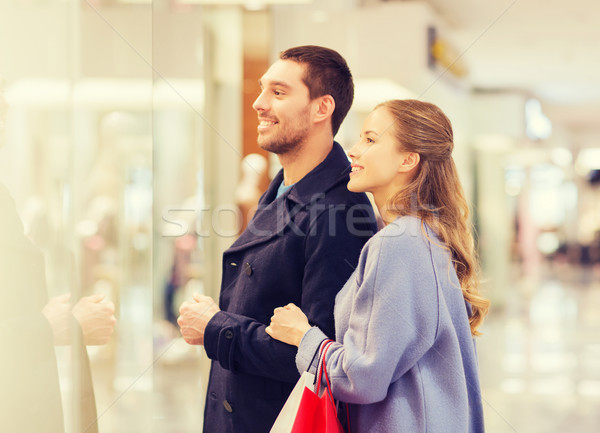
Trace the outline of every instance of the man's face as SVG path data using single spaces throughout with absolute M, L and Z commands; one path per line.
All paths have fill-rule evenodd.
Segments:
M 277 60 L 260 79 L 261 93 L 255 101 L 253 107 L 258 113 L 259 125 L 257 129 L 258 133 L 258 143 L 261 148 L 277 154 L 284 154 L 302 145 L 308 136 L 312 126 L 311 117 L 311 101 L 309 95 L 309 90 L 302 80 L 304 68 L 301 64 L 290 60 Z

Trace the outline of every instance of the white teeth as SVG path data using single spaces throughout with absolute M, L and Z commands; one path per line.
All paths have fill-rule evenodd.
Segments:
M 351 171 L 353 172 L 362 170 L 362 167 L 352 167 L 352 170 Z
M 260 121 L 259 124 L 259 126 L 270 126 L 275 124 L 277 122 L 271 121 Z

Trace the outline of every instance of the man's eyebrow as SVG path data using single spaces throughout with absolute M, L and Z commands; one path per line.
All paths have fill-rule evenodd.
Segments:
M 283 81 L 267 81 L 267 85 L 269 85 L 271 87 L 282 87 L 288 89 L 292 87 L 287 83 Z M 262 79 L 259 79 L 258 82 L 259 85 L 262 89 L 264 84 Z

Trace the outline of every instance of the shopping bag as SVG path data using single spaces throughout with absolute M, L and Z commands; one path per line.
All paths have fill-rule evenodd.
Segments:
M 337 416 L 337 411 L 332 398 L 328 392 L 324 392 L 320 398 L 311 389 L 305 388 L 304 393 L 295 418 L 291 433 L 345 433 Z
M 324 346 L 321 356 L 321 366 L 318 372 L 316 387 L 315 391 L 309 388 L 305 388 L 297 412 L 291 432 L 292 433 L 345 433 L 343 428 L 338 418 L 336 406 L 334 401 L 326 368 L 325 360 L 327 351 L 333 342 L 330 340 Z M 326 382 L 326 386 L 321 395 L 321 383 L 322 375 L 324 375 Z
M 315 380 L 315 375 L 308 372 L 304 372 L 299 379 L 285 403 L 275 422 L 270 431 L 270 433 L 291 433 L 301 401 L 304 395 L 305 390 L 312 392 Z
M 313 373 L 304 372 L 291 393 L 269 433 L 344 433 L 344 429 L 338 419 L 336 406 L 333 398 L 325 363 L 325 355 L 333 341 L 329 340 L 321 349 L 320 359 L 322 360 L 317 377 L 316 386 Z M 321 382 L 323 373 L 326 381 L 326 387 L 321 390 Z

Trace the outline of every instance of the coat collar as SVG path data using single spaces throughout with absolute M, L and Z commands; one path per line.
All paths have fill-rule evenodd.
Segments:
M 343 182 L 347 183 L 350 163 L 343 148 L 335 141 L 332 150 L 322 162 L 299 181 L 289 190 L 281 196 L 276 198 L 277 190 L 283 179 L 283 170 L 280 170 L 259 202 L 258 210 L 246 229 L 228 250 L 230 252 L 240 250 L 269 240 L 276 236 L 280 236 L 289 225 L 293 231 L 298 229 L 293 222 L 293 217 L 300 210 L 324 198 L 326 193 L 333 188 Z
M 315 199 L 315 195 L 325 193 L 338 184 L 343 181 L 347 182 L 349 173 L 350 165 L 348 158 L 340 144 L 334 141 L 332 149 L 325 159 L 316 167 L 295 184 L 288 192 L 282 196 L 296 203 L 306 205 Z M 265 197 L 269 201 L 273 200 L 276 194 L 277 189 L 283 180 L 283 170 L 280 170 L 273 180 Z M 269 195 L 273 188 L 275 194 Z

